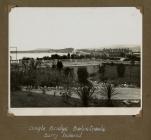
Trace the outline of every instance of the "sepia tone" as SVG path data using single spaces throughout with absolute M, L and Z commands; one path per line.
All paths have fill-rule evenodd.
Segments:
M 10 86 L 10 103 L 12 108 L 25 107 L 141 107 L 141 88 L 142 40 L 142 16 L 137 8 L 133 7 L 102 7 L 93 8 L 89 7 L 73 8 L 21 8 L 14 7 L 9 15 L 9 40 Z M 25 32 L 24 28 L 30 29 Z M 46 28 L 41 28 L 44 24 Z M 40 32 L 43 36 L 38 36 Z M 29 34 L 29 30 L 32 35 L 31 37 Z M 36 18 L 37 23 L 34 22 Z M 114 19 L 110 18 L 114 16 Z M 70 48 L 66 46 L 71 46 Z
M 151 51 L 149 47 L 151 34 L 150 29 L 150 12 L 151 14 L 150 4 L 151 4 L 149 0 L 137 1 L 132 0 L 122 1 L 113 1 L 113 0 L 109 2 L 105 1 L 99 1 L 95 2 L 90 0 L 86 1 L 84 0 L 79 2 L 75 1 L 48 1 L 37 1 L 31 0 L 33 1 L 1 1 L 0 4 L 1 8 L 0 9 L 0 16 L 1 20 L 0 25 L 0 34 L 1 40 L 0 45 L 1 43 L 0 52 L 1 52 L 0 59 L 0 64 L 1 68 L 0 70 L 1 78 L 0 83 L 1 87 L 0 91 L 1 95 L 0 100 L 0 108 L 1 106 L 0 112 L 1 116 L 0 117 L 0 125 L 1 123 L 0 131 L 0 135 L 1 139 L 6 140 L 10 139 L 14 140 L 25 139 L 33 140 L 34 139 L 41 140 L 44 139 L 27 131 L 27 127 L 31 125 L 48 124 L 50 123 L 55 125 L 58 124 L 63 124 L 67 126 L 71 126 L 75 124 L 79 125 L 84 124 L 88 125 L 91 124 L 95 125 L 99 123 L 103 124 L 107 131 L 101 135 L 89 134 L 85 135 L 80 139 L 101 139 L 106 140 L 110 139 L 127 140 L 127 139 L 131 140 L 135 139 L 140 140 L 144 139 L 146 140 L 150 140 L 151 137 L 150 132 L 151 117 L 150 108 L 151 104 L 150 87 L 150 81 L 151 79 L 149 74 L 151 69 L 150 64 L 150 55 Z M 27 6 L 138 6 L 143 7 L 144 14 L 143 23 L 143 47 L 144 45 L 143 52 L 143 110 L 138 117 L 136 116 L 80 116 L 76 117 L 72 116 L 64 117 L 65 116 L 59 117 L 37 117 L 14 117 L 13 114 L 8 114 L 8 66 L 7 62 L 8 58 L 8 28 L 7 29 L 8 21 L 8 5 Z

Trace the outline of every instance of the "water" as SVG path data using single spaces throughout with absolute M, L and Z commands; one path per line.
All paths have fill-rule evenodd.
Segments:
M 39 58 L 41 58 L 45 56 L 47 56 L 51 57 L 51 55 L 56 54 L 63 56 L 63 55 L 67 55 L 67 53 L 17 53 L 17 59 L 21 59 L 25 57 L 36 58 L 34 59 Z M 10 53 L 10 54 L 12 60 L 16 60 L 16 53 Z

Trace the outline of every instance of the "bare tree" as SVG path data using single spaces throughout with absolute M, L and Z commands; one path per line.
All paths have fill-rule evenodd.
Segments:
M 77 94 L 80 98 L 82 102 L 82 106 L 87 107 L 89 106 L 89 101 L 90 101 L 93 94 L 95 90 L 95 88 L 93 87 L 86 86 L 82 86 L 78 88 L 77 89 L 77 93 L 76 91 Z
M 103 86 L 100 92 L 101 94 L 102 95 L 106 97 L 107 99 L 107 104 L 108 106 L 112 106 L 112 100 L 113 96 L 116 96 L 114 95 L 119 94 L 115 89 L 111 83 L 107 82 L 102 84 L 104 85 Z

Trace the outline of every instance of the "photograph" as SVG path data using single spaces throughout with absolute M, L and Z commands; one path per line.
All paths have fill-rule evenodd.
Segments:
M 9 92 L 8 96 L 9 100 L 9 112 L 18 115 L 34 115 L 34 110 L 36 115 L 110 115 L 108 114 L 115 115 L 136 115 L 142 108 L 142 25 L 142 14 L 137 7 L 13 7 L 9 13 L 9 24 L 8 33 L 9 37 L 8 41 L 9 65 Z

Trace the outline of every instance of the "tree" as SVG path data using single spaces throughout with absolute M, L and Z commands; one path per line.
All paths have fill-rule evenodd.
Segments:
M 22 77 L 23 75 L 21 71 L 15 71 L 17 70 L 13 71 L 11 69 L 10 77 L 11 83 L 10 81 L 11 85 L 10 83 L 11 87 L 11 91 L 14 91 L 22 89 L 21 88 L 22 81 Z
M 101 90 L 101 95 L 105 96 L 107 99 L 107 106 L 113 106 L 112 103 L 112 97 L 117 94 L 118 94 L 115 89 L 112 85 L 111 83 L 107 82 L 103 84 L 103 88 Z
M 68 100 L 72 95 L 71 89 L 73 88 L 75 83 L 74 78 L 73 69 L 72 69 L 68 67 L 64 68 L 64 72 L 63 70 L 64 74 L 63 72 L 64 76 L 63 74 L 62 86 L 64 87 L 65 91 L 66 92 L 62 93 L 62 95 L 64 98 L 63 97 L 64 101 L 68 102 Z
M 105 76 L 105 65 L 103 64 L 100 66 L 99 64 L 99 70 L 100 78 L 99 76 L 101 82 L 102 80 L 103 82 L 107 80 L 107 78 Z
M 86 67 L 79 67 L 77 72 L 78 78 L 79 83 L 82 85 L 86 85 L 87 84 L 87 80 L 89 75 L 87 71 Z
M 23 78 L 22 76 L 24 84 L 25 85 L 27 86 L 27 91 L 28 89 L 30 93 L 30 91 L 32 88 L 32 87 L 36 85 L 37 81 L 37 70 L 41 63 L 41 61 L 39 60 L 30 59 L 29 61 L 28 59 L 28 62 L 23 61 L 22 63 L 24 68 L 23 73 Z
M 67 54 L 68 59 L 70 59 L 70 53 Z
M 82 106 L 87 107 L 89 106 L 89 101 L 90 101 L 93 94 L 95 90 L 94 86 L 93 85 L 88 79 L 89 74 L 88 73 L 86 67 L 80 67 L 82 68 L 78 68 L 77 75 L 78 73 L 78 80 L 79 84 L 77 90 L 77 92 L 76 92 L 79 97 L 80 97 L 82 104 Z
M 62 61 L 58 60 L 57 64 L 57 68 L 60 72 L 62 70 L 63 66 L 63 65 Z
M 52 68 L 55 69 L 56 68 L 56 64 L 54 60 L 52 63 Z
M 117 67 L 117 72 L 119 77 L 124 77 L 125 71 L 125 65 L 121 63 L 122 64 L 118 64 Z
M 54 55 L 51 55 L 51 59 L 60 59 L 60 55 L 56 54 L 52 54 Z
M 82 104 L 82 106 L 87 107 L 89 106 L 89 103 L 95 90 L 96 89 L 92 86 L 87 86 L 89 85 L 85 86 L 82 86 L 77 88 L 77 92 L 76 92 L 79 97 L 80 97 Z
M 76 57 L 76 55 L 75 54 L 71 54 L 70 58 L 71 56 L 71 59 L 75 59 Z

